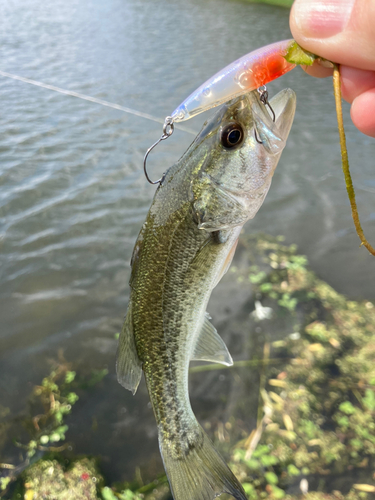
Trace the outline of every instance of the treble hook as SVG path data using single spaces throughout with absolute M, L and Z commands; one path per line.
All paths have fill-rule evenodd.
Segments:
M 274 123 L 276 118 L 275 113 L 268 100 L 268 93 L 267 89 L 265 85 L 262 85 L 264 86 L 258 88 L 257 90 L 260 95 L 260 101 L 264 104 L 262 105 L 268 106 L 272 113 L 273 117 L 273 121 Z M 256 130 L 254 127 L 254 133 L 256 141 L 260 144 L 264 143 L 258 139 Z
M 163 127 L 163 133 L 159 139 L 147 150 L 145 155 L 144 158 L 144 171 L 146 178 L 149 183 L 154 185 L 159 183 L 162 181 L 163 177 L 156 181 L 152 181 L 149 177 L 148 175 L 146 166 L 147 158 L 150 152 L 162 141 L 166 139 L 171 136 L 174 130 L 174 123 L 172 117 L 168 116 L 165 120 Z

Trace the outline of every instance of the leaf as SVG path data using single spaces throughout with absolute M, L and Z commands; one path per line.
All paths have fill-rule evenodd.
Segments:
M 370 410 L 372 411 L 375 410 L 375 393 L 374 391 L 370 389 L 366 389 L 365 393 L 365 397 L 363 398 L 363 402 L 366 407 Z
M 356 410 L 353 406 L 349 401 L 348 401 L 341 403 L 339 406 L 339 410 L 348 415 L 354 414 Z
M 289 464 L 287 468 L 288 469 L 288 473 L 293 476 L 297 476 L 300 475 L 300 470 L 293 464 Z
M 375 486 L 367 484 L 354 484 L 353 487 L 358 490 L 360 491 L 367 492 L 375 492 Z
M 68 394 L 67 394 L 66 398 L 68 402 L 72 405 L 79 399 L 79 397 L 76 393 L 72 392 Z
M 291 418 L 288 414 L 284 414 L 283 416 L 283 420 L 285 427 L 288 431 L 293 431 L 294 429 L 294 427 L 293 422 Z
M 271 391 L 268 393 L 270 397 L 275 403 L 280 405 L 283 406 L 285 402 L 283 398 L 276 393 L 272 391 Z
M 269 471 L 264 473 L 264 476 L 268 484 L 275 485 L 278 483 L 278 476 L 273 472 Z
M 103 499 L 104 500 L 118 500 L 116 496 L 114 494 L 111 488 L 107 487 L 103 487 L 105 488 L 102 488 L 101 492 Z
M 338 349 L 340 346 L 340 342 L 337 340 L 333 338 L 331 338 L 330 337 L 329 342 L 333 347 Z
M 314 344 L 310 344 L 308 348 L 310 352 L 318 352 L 323 350 L 324 349 L 321 343 L 312 343 Z
M 323 443 L 321 439 L 312 439 L 310 440 L 309 440 L 307 444 L 310 446 L 321 446 Z
M 249 469 L 254 470 L 259 470 L 261 466 L 260 462 L 257 460 L 253 458 L 250 459 L 246 461 L 246 465 L 247 465 Z
M 5 490 L 9 484 L 11 480 L 11 479 L 9 476 L 7 477 L 0 478 L 0 491 L 3 490 Z
M 271 486 L 272 490 L 272 493 L 274 498 L 277 499 L 282 499 L 284 498 L 286 494 L 285 491 L 278 487 L 274 485 Z
M 284 388 L 287 387 L 287 382 L 282 380 L 275 379 L 271 379 L 267 382 L 272 386 Z
M 286 55 L 285 54 L 285 59 L 292 64 L 303 65 L 311 66 L 314 62 L 317 57 L 316 55 L 312 53 L 305 50 L 296 43 L 298 42 L 294 42 L 289 48 Z
M 260 461 L 261 463 L 264 467 L 269 467 L 278 464 L 279 460 L 276 456 L 272 455 L 264 455 L 260 457 Z
M 65 383 L 69 384 L 73 382 L 75 378 L 76 374 L 76 372 L 72 371 L 68 371 L 66 374 L 65 379 Z
M 61 438 L 59 434 L 58 433 L 54 433 L 50 435 L 49 440 L 52 442 L 56 442 L 60 441 Z
M 251 483 L 242 483 L 243 488 L 246 494 L 249 499 L 257 499 L 258 497 L 257 493 L 254 487 Z
M 24 499 L 27 500 L 33 500 L 35 491 L 33 489 L 29 489 L 25 492 L 24 497 Z

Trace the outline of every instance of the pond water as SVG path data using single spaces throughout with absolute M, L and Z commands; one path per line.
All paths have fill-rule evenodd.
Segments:
M 114 368 L 115 334 L 120 329 L 129 294 L 128 283 L 132 248 L 155 191 L 145 180 L 141 166 L 144 152 L 161 134 L 161 125 L 128 114 L 0 76 L 0 299 L 0 404 L 15 413 L 22 411 L 29 391 L 48 371 L 48 361 L 62 348 L 67 360 L 87 368 L 108 368 L 109 376 L 77 405 L 67 438 L 75 443 L 74 452 L 100 455 L 110 480 L 132 479 L 136 465 L 153 456 L 156 471 L 162 471 L 157 445 L 156 429 L 143 382 L 135 398 L 117 384 Z M 255 48 L 290 36 L 287 9 L 225 0 L 189 0 L 170 2 L 159 0 L 54 0 L 6 0 L 2 8 L 0 39 L 0 70 L 127 106 L 163 119 L 194 89 L 222 67 Z M 314 80 L 297 69 L 268 86 L 271 95 L 287 86 L 296 90 L 298 103 L 295 122 L 267 198 L 256 218 L 246 226 L 246 231 L 285 235 L 288 243 L 296 243 L 318 276 L 352 299 L 375 299 L 373 257 L 360 247 L 352 222 L 342 173 L 331 80 Z M 375 141 L 357 132 L 349 119 L 349 106 L 344 107 L 351 165 L 361 220 L 370 241 L 375 241 L 374 165 Z M 193 135 L 178 130 L 151 155 L 149 163 L 153 179 L 176 161 L 191 142 Z M 228 279 L 216 289 L 210 311 L 216 324 L 224 328 L 229 316 L 221 308 L 229 292 L 236 294 L 236 286 Z M 193 401 L 199 417 L 208 413 L 214 399 L 204 375 L 204 392 L 198 377 L 194 381 Z M 205 117 L 200 116 L 185 124 L 197 133 Z M 10 448 L 2 459 L 12 461 Z

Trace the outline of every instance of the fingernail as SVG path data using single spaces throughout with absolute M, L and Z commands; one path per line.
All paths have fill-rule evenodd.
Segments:
M 293 8 L 293 13 L 294 19 L 303 36 L 310 38 L 315 38 L 320 37 L 325 38 L 330 37 L 344 30 L 349 21 L 355 0 L 295 0 Z

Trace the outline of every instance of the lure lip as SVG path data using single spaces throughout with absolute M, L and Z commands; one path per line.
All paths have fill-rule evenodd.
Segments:
M 217 106 L 231 99 L 263 86 L 293 69 L 296 65 L 287 61 L 285 57 L 290 46 L 294 43 L 294 39 L 289 39 L 264 46 L 253 51 L 241 57 L 216 73 L 193 92 L 175 109 L 171 115 L 174 123 L 185 121 L 202 112 Z

